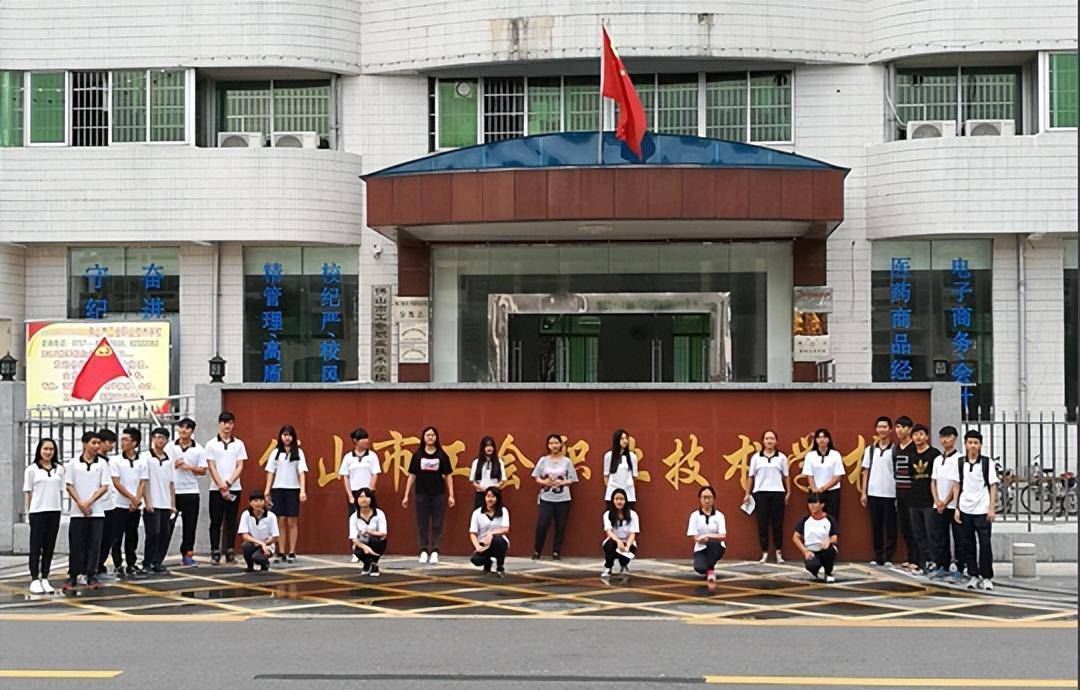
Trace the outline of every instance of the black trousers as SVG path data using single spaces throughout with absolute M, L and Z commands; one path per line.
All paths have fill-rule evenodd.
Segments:
M 771 533 L 775 550 L 781 550 L 783 542 L 783 524 L 785 509 L 785 493 L 781 491 L 761 491 L 752 493 L 756 504 L 755 511 L 757 522 L 759 543 L 762 552 L 768 551 L 770 533 Z
M 813 551 L 811 557 L 805 560 L 805 568 L 812 574 L 816 576 L 823 567 L 825 576 L 832 574 L 837 554 L 836 546 L 831 546 L 825 550 Z
M 59 528 L 61 515 L 61 511 L 47 511 L 29 514 L 30 537 L 29 570 L 32 579 L 48 578 Z
M 493 538 L 487 549 L 473 553 L 469 560 L 473 565 L 490 569 L 492 560 L 494 560 L 498 570 L 504 569 L 504 563 L 508 550 L 508 542 L 504 535 L 498 535 Z
M 252 542 L 245 540 L 242 545 L 242 553 L 247 567 L 252 568 L 256 564 L 265 569 L 269 569 L 269 559 L 266 555 L 261 546 Z
M 560 553 L 562 548 L 571 505 L 570 501 L 555 502 L 540 500 L 534 541 L 534 553 L 542 552 L 552 522 L 554 521 L 553 553 Z
M 97 570 L 105 517 L 72 517 L 69 521 L 69 578 L 74 585 L 78 575 L 86 575 L 88 583 L 97 580 Z
M 867 505 L 871 526 L 873 548 L 876 562 L 881 563 L 891 562 L 896 545 L 897 533 L 897 519 L 896 498 L 867 496 Z
M 842 490 L 830 490 L 825 492 L 823 496 L 824 500 L 824 511 L 831 517 L 836 517 L 839 531 L 841 496 Z
M 180 549 L 181 556 L 194 550 L 195 539 L 200 506 L 200 494 L 176 494 L 175 498 L 176 502 L 177 512 L 170 522 L 170 530 L 165 549 L 167 553 L 168 544 L 171 540 L 173 530 L 178 519 L 183 522 Z
M 151 512 L 143 511 L 143 518 L 145 538 L 143 569 L 162 564 L 167 553 L 171 537 L 171 509 L 158 508 Z
M 625 567 L 630 563 L 630 559 L 620 555 L 617 552 L 617 545 L 614 539 L 606 538 L 602 545 L 605 558 L 604 568 L 611 569 L 617 559 L 621 566 Z M 635 554 L 637 553 L 637 544 L 631 544 L 630 551 Z
M 906 561 L 912 563 L 917 563 L 919 556 L 915 539 L 912 529 L 912 523 L 910 517 L 910 510 L 905 499 L 898 496 L 896 500 L 897 517 L 900 534 L 905 547 L 906 555 Z
M 210 491 L 208 500 L 210 521 L 209 536 L 212 554 L 222 552 L 231 553 L 235 551 L 235 544 L 238 519 L 239 491 L 232 491 L 228 492 L 235 498 L 231 501 L 226 500 L 219 491 Z
M 933 507 L 920 507 L 916 508 L 909 508 L 909 512 L 913 534 L 919 558 L 913 562 L 922 567 L 935 560 L 939 551 L 937 536 L 937 528 L 938 524 L 936 512 Z
M 722 559 L 725 553 L 726 549 L 719 541 L 709 541 L 702 550 L 695 551 L 693 557 L 693 566 L 695 571 L 700 574 L 707 574 L 708 571 L 714 569 L 716 563 Z
M 112 514 L 116 509 L 105 510 L 105 518 L 102 529 L 102 537 L 100 545 L 99 558 L 97 564 L 98 571 L 104 570 L 106 562 L 110 553 L 114 537 L 113 530 L 115 519 Z M 114 566 L 117 565 L 114 558 Z
M 370 537 L 367 546 L 373 550 L 375 554 L 369 554 L 358 547 L 354 546 L 353 551 L 354 555 L 366 566 L 376 564 L 387 549 L 388 545 L 388 540 L 383 538 L 378 538 Z
M 955 509 L 947 508 L 941 513 L 934 512 L 937 523 L 938 545 L 939 549 L 936 558 L 936 565 L 947 569 L 953 563 L 958 563 L 958 569 L 962 570 L 964 565 L 960 553 L 960 536 L 961 526 L 954 521 Z
M 107 522 L 111 536 L 110 550 L 114 567 L 121 568 L 126 558 L 128 568 L 134 568 L 137 564 L 137 551 L 139 536 L 138 530 L 140 518 L 140 510 L 132 511 L 127 508 L 116 508 L 108 513 Z
M 987 579 L 994 578 L 991 538 L 992 523 L 988 521 L 986 514 L 977 515 L 961 513 L 961 542 L 963 558 L 969 576 L 977 576 Z M 976 549 L 976 538 L 979 542 Z
M 439 551 L 447 503 L 447 496 L 443 494 L 423 494 L 417 493 L 414 498 L 417 523 L 419 548 L 421 552 Z

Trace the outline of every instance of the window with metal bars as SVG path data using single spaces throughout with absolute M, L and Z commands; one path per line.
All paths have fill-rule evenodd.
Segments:
M 552 78 L 529 78 L 526 83 L 528 119 L 528 134 L 532 135 L 562 131 L 562 86 L 560 77 Z
M 486 78 L 483 84 L 483 108 L 484 142 L 486 143 L 523 136 L 525 129 L 525 83 L 523 78 Z
M 71 146 L 108 146 L 109 135 L 108 73 L 104 71 L 72 72 L 71 105 Z
M 219 123 L 218 130 L 222 132 L 260 132 L 267 136 L 271 130 L 270 125 L 271 95 L 269 82 L 244 82 L 240 83 L 223 83 L 218 86 Z
M 0 147 L 17 147 L 23 145 L 23 87 L 24 73 L 17 71 L 10 71 L 0 70 Z
M 1080 119 L 1080 108 L 1078 108 L 1078 54 L 1074 53 L 1052 53 L 1048 57 L 1049 127 L 1077 127 Z
M 786 142 L 792 139 L 791 130 L 792 110 L 791 85 L 790 72 L 751 72 L 749 78 L 750 118 L 749 140 L 753 142 Z
M 786 71 L 722 73 L 706 75 L 705 93 L 706 103 L 706 136 L 740 142 L 779 143 L 792 141 L 793 123 L 792 72 Z
M 652 121 L 652 130 L 663 133 L 685 135 L 697 135 L 699 130 L 698 123 L 698 113 L 699 87 L 697 75 L 658 75 L 656 87 L 656 114 Z
M 120 143 L 145 142 L 147 137 L 147 91 L 145 70 L 130 70 L 126 71 L 115 71 L 112 75 L 112 110 L 113 142 Z
M 745 73 L 733 73 L 729 74 L 707 74 L 705 91 L 706 103 L 706 137 L 743 142 L 747 141 L 747 77 Z
M 150 118 L 150 140 L 154 142 L 177 142 L 185 140 L 185 75 L 183 71 L 175 70 L 173 71 L 151 71 Z
M 963 134 L 965 121 L 986 119 L 1014 121 L 1016 133 L 1022 132 L 1021 111 L 1021 73 L 1018 67 L 951 67 L 947 68 L 897 70 L 895 84 L 895 102 L 896 114 L 899 119 L 897 137 L 906 138 L 906 124 L 913 120 L 942 120 L 957 122 L 957 135 Z
M 307 82 L 284 82 L 272 81 L 274 131 L 281 132 L 294 131 L 299 132 L 314 131 L 320 136 L 320 145 L 329 146 L 330 99 L 330 83 L 325 81 Z
M 598 126 L 598 116 L 600 99 L 599 94 L 599 79 L 595 77 L 565 77 L 563 81 L 563 104 L 564 110 L 563 131 L 596 131 Z

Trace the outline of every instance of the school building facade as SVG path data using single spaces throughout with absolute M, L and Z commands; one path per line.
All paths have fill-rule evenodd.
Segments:
M 785 382 L 830 379 L 843 383 L 969 381 L 971 406 L 1061 414 L 1076 404 L 1077 260 L 1077 12 L 1071 2 L 857 2 L 602 2 L 585 12 L 572 2 L 444 3 L 417 0 L 170 3 L 148 0 L 103 12 L 98 2 L 45 3 L 16 0 L 0 6 L 0 319 L 9 321 L 11 353 L 21 360 L 23 322 L 38 319 L 168 319 L 173 326 L 174 393 L 191 394 L 215 354 L 227 360 L 226 382 Z M 613 139 L 614 109 L 599 110 L 599 26 L 603 19 L 633 77 L 651 129 L 640 162 Z M 793 310 L 812 297 L 829 345 L 807 357 L 793 337 Z

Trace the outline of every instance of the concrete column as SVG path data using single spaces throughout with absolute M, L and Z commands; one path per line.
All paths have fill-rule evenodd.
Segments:
M 26 395 L 25 382 L 0 382 L 0 487 L 8 487 L 0 492 L 0 553 L 13 551 L 13 529 L 21 508 L 23 471 L 26 464 L 25 451 L 25 441 L 20 434 L 21 428 L 19 421 L 25 417 Z
M 952 382 L 933 382 L 931 386 L 931 438 L 935 440 L 938 430 L 947 425 L 951 425 L 962 432 L 961 397 L 961 384 Z M 962 448 L 962 438 L 960 442 Z

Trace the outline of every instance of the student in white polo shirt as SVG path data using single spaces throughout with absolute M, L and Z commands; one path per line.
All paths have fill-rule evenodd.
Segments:
M 777 563 L 782 563 L 783 527 L 785 508 L 790 496 L 790 481 L 787 456 L 777 450 L 778 440 L 776 432 L 770 428 L 762 433 L 762 449 L 751 457 L 748 474 L 753 483 L 747 486 L 743 500 L 744 502 L 753 494 L 761 555 L 759 562 L 764 563 L 768 560 L 769 535 L 772 535 Z
M 613 493 L 617 489 L 623 489 L 632 510 L 636 502 L 635 479 L 638 475 L 639 455 L 629 449 L 629 433 L 623 429 L 617 429 L 613 434 L 611 449 L 605 453 L 602 464 L 605 481 L 605 500 L 610 508 Z
M 265 467 L 267 475 L 264 494 L 270 493 L 269 507 L 275 510 L 276 515 L 280 517 L 283 533 L 280 548 L 277 553 L 278 562 L 295 562 L 300 504 L 307 501 L 305 484 L 308 468 L 303 450 L 299 446 L 300 442 L 296 434 L 295 428 L 290 425 L 285 425 L 279 430 L 276 449 L 271 455 Z
M 120 441 L 121 453 L 109 460 L 116 507 L 110 514 L 112 538 L 111 553 L 117 576 L 136 576 L 138 569 L 136 558 L 139 535 L 140 507 L 145 498 L 148 475 L 146 460 L 140 457 L 139 448 L 142 433 L 136 428 L 131 427 L 123 430 Z M 126 557 L 127 569 L 123 569 L 123 557 Z
M 716 580 L 714 569 L 716 564 L 722 559 L 726 551 L 726 521 L 723 513 L 715 508 L 715 491 L 710 485 L 699 488 L 699 509 L 691 512 L 686 535 L 694 539 L 693 562 L 694 571 L 706 577 L 708 583 Z
M 65 481 L 65 467 L 60 463 L 57 444 L 53 438 L 42 438 L 37 444 L 34 460 L 24 471 L 23 490 L 25 494 L 25 511 L 29 517 L 30 535 L 29 569 L 31 577 L 29 589 L 30 594 L 51 594 L 55 592 L 48 579 L 57 536 L 59 530 Z
M 822 495 L 826 512 L 838 520 L 840 516 L 841 482 L 846 474 L 841 454 L 834 449 L 831 434 L 828 429 L 820 428 L 814 432 L 814 447 L 804 455 L 802 475 L 810 478 L 811 491 Z
M 381 470 L 378 457 L 370 448 L 370 438 L 368 432 L 362 428 L 356 428 L 351 432 L 350 437 L 354 444 L 354 449 L 342 457 L 338 473 L 347 496 L 348 515 L 351 516 L 355 511 L 357 494 L 363 487 L 375 492 L 379 474 Z
M 197 479 L 207 473 L 207 462 L 204 448 L 194 440 L 193 435 L 196 425 L 193 419 L 185 417 L 177 425 L 177 438 L 166 446 L 166 451 L 174 462 L 174 480 L 177 511 L 171 520 L 171 530 L 175 530 L 175 525 L 178 518 L 183 522 L 180 550 L 182 566 L 193 566 L 197 565 L 193 555 L 197 527 L 200 511 L 200 491 Z
M 116 511 L 116 493 L 111 483 L 103 500 L 105 515 L 97 571 L 99 575 L 107 575 L 106 563 L 114 540 L 113 526 L 121 517 L 120 512 Z M 103 460 L 111 467 L 111 462 L 114 456 L 118 439 L 115 432 L 107 428 L 101 428 L 98 432 L 101 442 L 99 453 Z M 118 567 L 117 559 L 114 559 L 114 567 Z
M 240 476 L 247 457 L 246 447 L 243 441 L 233 436 L 235 417 L 231 412 L 223 411 L 218 416 L 218 435 L 206 443 L 205 448 L 208 472 L 211 479 L 209 489 L 209 533 L 211 549 L 211 563 L 219 565 L 223 553 L 227 564 L 235 563 L 235 544 L 237 532 L 238 507 L 241 490 Z
M 870 565 L 891 567 L 896 543 L 898 526 L 896 500 L 896 482 L 893 472 L 892 420 L 887 416 L 879 416 L 875 423 L 875 441 L 866 449 L 861 463 L 860 486 L 860 504 L 869 511 L 874 558 Z
M 260 571 L 268 571 L 279 535 L 279 529 L 276 514 L 267 510 L 263 493 L 256 490 L 249 495 L 249 508 L 243 512 L 239 520 L 238 533 L 242 538 L 242 552 L 247 572 L 252 572 L 256 563 L 260 566 Z
M 965 455 L 959 462 L 958 471 L 959 475 L 957 505 L 954 519 L 961 529 L 961 549 L 969 578 L 966 586 L 970 589 L 993 590 L 993 557 L 991 537 L 991 529 L 995 516 L 995 504 L 999 478 L 994 464 L 985 456 L 981 454 L 982 434 L 973 428 L 965 433 Z
M 163 564 L 168 548 L 171 535 L 171 522 L 176 513 L 176 501 L 174 481 L 175 466 L 172 459 L 165 450 L 170 434 L 165 427 L 157 427 L 151 433 L 150 447 L 141 457 L 145 461 L 147 472 L 147 481 L 143 514 L 145 537 L 144 555 L 142 567 L 144 571 L 162 574 L 167 572 Z
M 640 525 L 638 515 L 630 506 L 627 494 L 622 488 L 616 488 L 610 496 L 610 507 L 603 513 L 602 524 L 605 537 L 602 543 L 605 560 L 601 578 L 611 577 L 613 567 L 617 559 L 620 566 L 620 573 L 629 575 L 631 561 L 637 554 L 637 536 L 640 531 Z
M 501 487 L 506 475 L 505 465 L 502 459 L 498 456 L 494 439 L 490 436 L 485 436 L 480 440 L 478 456 L 471 464 L 469 478 L 475 490 L 474 497 L 474 510 L 484 507 L 486 490 L 491 487 Z
M 963 567 L 959 560 L 959 528 L 954 519 L 956 504 L 956 491 L 959 481 L 959 463 L 961 459 L 960 451 L 956 447 L 958 432 L 956 428 L 950 425 L 940 429 L 939 438 L 942 448 L 942 454 L 936 456 L 933 463 L 931 478 L 931 488 L 934 505 L 934 519 L 936 523 L 938 552 L 934 557 L 936 567 L 931 575 L 932 579 L 949 577 L 957 585 L 961 580 Z M 956 572 L 949 572 L 953 563 L 957 564 Z
M 802 517 L 795 527 L 793 539 L 795 545 L 803 555 L 805 567 L 817 581 L 821 579 L 820 573 L 824 569 L 824 582 L 831 583 L 836 581 L 832 575 L 837 555 L 838 531 L 837 519 L 824 511 L 824 499 L 819 493 L 811 492 L 807 498 L 809 513 Z
M 72 500 L 72 508 L 69 518 L 69 578 L 63 588 L 65 592 L 71 592 L 78 584 L 78 575 L 85 575 L 88 586 L 92 589 L 99 588 L 97 569 L 105 512 L 102 500 L 111 484 L 110 466 L 100 457 L 100 437 L 97 431 L 87 431 L 81 436 L 83 450 L 80 456 L 67 465 L 66 488 Z
M 489 486 L 484 493 L 484 506 L 474 510 L 470 519 L 469 538 L 474 550 L 469 560 L 474 566 L 482 567 L 485 574 L 491 572 L 493 560 L 497 577 L 505 577 L 504 565 L 509 546 L 510 517 L 508 508 L 504 507 L 500 488 L 496 486 Z
M 356 511 L 349 518 L 349 538 L 356 562 L 364 562 L 362 574 L 379 577 L 378 561 L 387 549 L 388 526 L 384 512 L 378 508 L 374 490 L 369 487 L 363 487 L 356 492 Z

